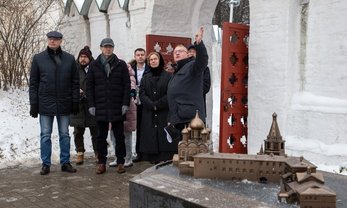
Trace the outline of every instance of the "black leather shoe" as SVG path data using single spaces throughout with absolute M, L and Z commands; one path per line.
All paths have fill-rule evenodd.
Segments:
M 141 162 L 142 160 L 142 158 L 137 156 L 138 157 L 133 158 L 132 162 L 133 160 L 133 163 Z
M 65 172 L 74 173 L 77 171 L 75 168 L 74 169 L 70 163 L 67 163 L 65 164 L 61 167 L 61 171 Z
M 50 166 L 46 165 L 42 165 L 42 167 L 40 171 L 40 174 L 43 175 L 48 175 L 46 174 L 50 173 Z

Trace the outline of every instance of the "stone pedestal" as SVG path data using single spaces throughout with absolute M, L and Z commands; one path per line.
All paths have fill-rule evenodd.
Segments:
M 229 181 L 222 181 L 207 179 L 197 179 L 193 177 L 179 174 L 177 168 L 171 165 L 160 167 L 152 167 L 130 180 L 130 185 L 129 189 L 130 195 L 130 208 L 159 207 L 184 208 L 185 207 L 194 208 L 198 207 L 229 208 L 270 208 L 274 207 L 279 208 L 283 207 L 288 208 L 300 207 L 296 205 L 291 205 L 278 202 L 277 198 L 277 194 L 280 189 L 279 185 L 275 184 L 262 184 L 254 182 L 245 181 L 241 182 Z

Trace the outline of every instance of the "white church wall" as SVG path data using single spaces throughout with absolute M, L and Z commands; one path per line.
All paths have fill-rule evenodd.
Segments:
M 288 127 L 287 136 L 293 139 L 288 143 L 290 151 L 294 154 L 307 154 L 308 157 L 328 165 L 347 165 L 347 155 L 343 149 L 347 148 L 347 105 L 347 84 L 346 80 L 347 76 L 347 71 L 345 70 L 347 50 L 347 24 L 344 20 L 345 12 L 347 8 L 347 2 L 342 0 L 332 2 L 328 1 L 310 1 L 308 5 L 307 28 L 307 35 L 306 58 L 304 67 L 300 69 L 301 79 L 301 90 L 297 92 L 293 98 L 291 109 L 288 116 Z M 309 144 L 302 147 L 299 145 L 304 141 Z
M 100 44 L 102 39 L 108 37 L 109 37 L 108 24 L 108 20 L 107 22 L 108 15 L 105 13 L 99 12 L 98 7 L 95 1 L 93 0 L 89 10 L 88 16 L 90 25 L 90 29 L 91 43 L 90 47 L 94 57 L 95 59 L 101 53 L 100 48 Z
M 347 71 L 342 69 L 346 63 L 347 42 L 344 38 L 347 32 L 347 23 L 343 21 L 343 14 L 347 7 L 347 2 L 340 0 L 332 2 L 326 1 L 276 1 L 250 0 L 251 23 L 250 27 L 249 76 L 249 106 L 248 127 L 249 153 L 256 153 L 267 136 L 271 122 L 271 114 L 275 111 L 278 115 L 278 122 L 282 135 L 286 141 L 287 153 L 293 155 L 302 155 L 315 163 L 325 163 L 331 165 L 346 165 L 347 154 L 340 150 L 347 147 L 347 101 L 346 97 L 347 85 L 346 79 Z
M 87 34 L 89 33 L 89 27 L 83 17 L 79 15 L 78 11 L 75 4 L 73 2 L 70 9 L 70 11 L 69 16 L 65 16 L 62 22 L 61 28 L 59 30 L 62 32 L 63 36 L 63 42 L 62 47 L 67 51 L 74 55 L 77 59 L 77 56 L 81 48 L 82 49 L 86 44 L 87 46 L 88 38 Z
M 249 113 L 248 116 L 248 147 L 249 153 L 255 153 L 260 150 L 260 146 L 267 135 L 272 121 L 272 113 L 275 112 L 278 114 L 278 120 L 279 126 L 283 134 L 286 115 L 286 108 L 288 108 L 289 100 L 288 95 L 291 91 L 288 89 L 289 77 L 287 76 L 289 58 L 289 54 L 294 51 L 289 51 L 288 37 L 294 34 L 290 27 L 288 8 L 290 5 L 290 0 L 280 1 L 272 0 L 268 1 L 258 0 L 250 0 L 250 28 L 249 51 L 249 63 L 248 100 Z
M 126 56 L 126 60 L 129 61 L 134 58 L 134 50 L 137 48 L 142 48 L 146 49 L 146 34 L 150 34 L 150 27 L 152 15 L 154 1 L 130 1 L 129 5 L 130 19 L 130 26 L 124 35 L 127 37 L 126 48 L 127 51 Z
M 211 120 L 211 136 L 213 140 L 213 148 L 215 152 L 219 152 L 219 140 L 220 118 L 220 97 L 221 75 L 221 60 L 222 56 L 221 47 L 221 43 L 216 41 L 212 43 L 212 63 L 211 63 L 213 71 L 211 69 L 211 89 L 209 93 L 207 94 L 211 97 L 207 97 L 206 99 L 207 106 L 211 108 L 211 109 L 212 110 L 208 111 L 208 116 Z
M 345 22 L 347 6 L 347 2 L 343 0 L 329 1 L 316 0 L 309 3 L 308 30 L 308 35 L 309 37 L 307 45 L 307 71 L 305 87 L 304 91 L 309 91 L 316 95 L 343 99 L 347 99 L 347 95 L 346 91 L 347 87 L 347 72 L 346 68 L 347 58 L 347 43 L 346 39 L 347 35 L 347 22 Z
M 127 14 L 124 10 L 120 8 L 117 1 L 112 1 L 109 9 L 108 12 L 110 23 L 110 36 L 113 40 L 115 44 L 115 52 L 119 58 L 123 59 L 127 62 L 126 56 L 129 51 L 127 50 L 129 47 L 129 39 L 127 35 L 126 34 L 131 31 L 131 28 L 128 28 L 126 24 L 127 24 L 128 18 L 127 19 Z

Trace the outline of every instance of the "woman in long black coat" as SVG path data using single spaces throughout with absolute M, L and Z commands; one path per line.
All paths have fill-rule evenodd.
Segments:
M 164 60 L 160 53 L 153 52 L 148 55 L 147 60 L 149 64 L 150 72 L 148 73 L 142 78 L 140 86 L 140 99 L 143 106 L 141 132 L 140 152 L 143 154 L 141 159 L 153 162 L 158 162 L 172 159 L 173 155 L 177 153 L 177 142 L 169 143 L 166 138 L 166 134 L 164 128 L 167 124 L 167 118 L 169 110 L 167 98 L 167 91 L 168 83 L 171 77 L 171 76 L 168 72 L 164 70 Z

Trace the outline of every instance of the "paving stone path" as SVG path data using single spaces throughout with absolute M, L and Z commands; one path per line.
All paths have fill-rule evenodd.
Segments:
M 0 170 L 0 208 L 56 208 L 65 207 L 82 208 L 89 207 L 118 208 L 129 207 L 129 185 L 128 181 L 135 176 L 151 166 L 148 162 L 135 163 L 133 167 L 127 168 L 126 174 L 118 174 L 115 168 L 107 168 L 106 174 L 100 175 L 95 174 L 96 165 L 94 159 L 90 158 L 82 166 L 73 166 L 77 168 L 77 173 L 69 173 L 61 172 L 60 165 L 52 165 L 50 174 L 43 176 L 39 175 L 40 166 L 32 167 L 21 167 L 4 169 Z

